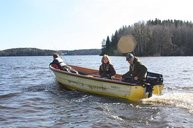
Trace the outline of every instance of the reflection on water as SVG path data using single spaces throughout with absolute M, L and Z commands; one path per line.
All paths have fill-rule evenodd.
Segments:
M 184 127 L 188 128 L 192 127 L 193 119 L 193 85 L 192 81 L 193 75 L 193 57 L 140 57 L 140 60 L 147 66 L 149 71 L 155 72 L 163 74 L 165 87 L 164 94 L 161 96 L 153 96 L 152 98 L 143 100 L 141 103 L 133 103 L 123 100 L 95 95 L 92 95 L 76 91 L 71 91 L 65 90 L 62 86 L 55 82 L 55 77 L 48 67 L 49 63 L 53 60 L 51 56 L 45 57 L 0 57 L 0 118 L 0 126 L 3 127 L 75 127 L 80 128 L 91 127 L 95 128 L 110 127 L 115 127 L 119 128 L 128 127 L 155 127 L 159 128 L 166 127 Z M 69 64 L 98 69 L 101 58 L 100 56 L 63 56 L 63 59 Z M 111 59 L 112 63 L 119 74 L 127 72 L 129 66 L 124 57 L 116 57 L 112 56 Z

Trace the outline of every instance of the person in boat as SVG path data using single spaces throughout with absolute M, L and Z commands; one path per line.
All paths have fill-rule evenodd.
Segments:
M 69 72 L 75 73 L 78 74 L 78 72 L 74 69 L 65 63 L 61 57 L 60 57 L 58 53 L 53 53 L 53 61 L 49 64 L 52 65 L 54 67 L 59 69 L 62 70 Z
M 99 68 L 99 74 L 101 78 L 103 78 L 114 79 L 115 77 L 116 72 L 112 64 L 111 64 L 109 56 L 105 54 L 105 56 L 104 54 L 101 60 L 101 64 L 102 63 Z
M 123 75 L 122 76 L 122 81 L 129 82 L 139 83 L 140 81 L 140 83 L 143 82 L 143 84 L 146 78 L 147 70 L 146 66 L 141 63 L 138 58 L 133 55 L 132 53 L 128 53 L 126 56 L 126 62 L 127 60 L 130 65 L 129 71 Z

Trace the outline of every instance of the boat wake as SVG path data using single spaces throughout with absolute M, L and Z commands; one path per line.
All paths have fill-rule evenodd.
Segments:
M 193 114 L 193 94 L 191 93 L 183 93 L 179 92 L 179 93 L 177 92 L 173 93 L 175 92 L 171 93 L 172 92 L 159 96 L 152 96 L 151 98 L 145 99 L 142 100 L 142 103 L 147 104 L 162 104 L 173 105 L 177 107 L 188 109 L 189 112 Z

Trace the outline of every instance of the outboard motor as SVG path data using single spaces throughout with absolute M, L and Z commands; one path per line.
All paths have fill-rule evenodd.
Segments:
M 146 85 L 145 83 L 146 88 L 146 92 L 148 92 L 148 97 L 151 97 L 153 92 L 153 86 L 156 85 L 163 84 L 163 75 L 161 74 L 151 72 L 147 72 L 146 81 Z

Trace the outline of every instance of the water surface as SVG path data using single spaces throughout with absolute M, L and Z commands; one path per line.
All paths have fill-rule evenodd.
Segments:
M 159 128 L 168 127 L 191 128 L 193 123 L 193 81 L 192 83 L 193 75 L 193 57 L 140 57 L 140 60 L 147 66 L 149 71 L 155 72 L 163 74 L 165 87 L 163 96 L 154 96 L 150 99 L 146 99 L 141 103 L 133 103 L 123 100 L 95 95 L 92 95 L 76 91 L 67 91 L 55 81 L 55 77 L 48 67 L 49 63 L 53 60 L 51 56 L 47 56 L 45 57 L 0 57 L 0 127 L 22 127 L 44 127 L 57 128 L 61 127 L 72 128 L 109 128 L 113 127 L 120 128 L 135 127 L 142 128 L 146 127 Z M 63 59 L 69 64 L 98 69 L 101 61 L 101 56 L 63 56 Z M 110 56 L 111 60 L 118 74 L 122 74 L 127 72 L 129 66 L 124 57 L 118 57 Z

